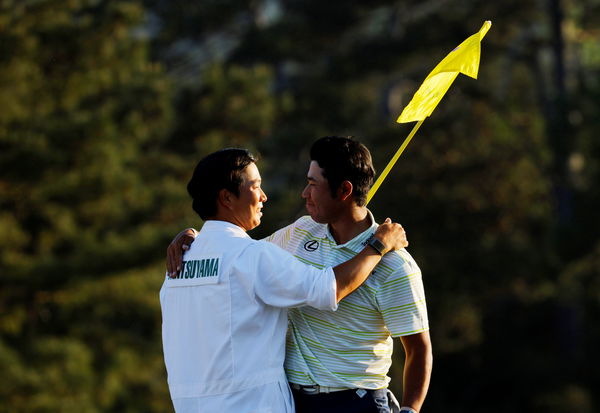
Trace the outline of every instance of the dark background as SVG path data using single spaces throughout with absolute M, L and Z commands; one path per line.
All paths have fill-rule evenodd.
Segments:
M 202 224 L 192 211 L 185 186 L 198 159 L 223 146 L 245 146 L 261 156 L 260 165 L 268 198 L 262 225 L 251 234 L 261 238 L 304 213 L 299 194 L 304 185 L 310 144 L 322 135 L 353 135 L 371 148 L 377 170 L 382 169 L 414 125 L 394 122 L 428 73 L 450 51 L 489 19 L 494 23 L 483 42 L 479 80 L 459 76 L 432 116 L 427 119 L 369 206 L 380 222 L 388 215 L 405 225 L 410 241 L 409 249 L 423 270 L 434 349 L 434 372 L 424 412 L 599 412 L 600 284 L 600 193 L 596 187 L 600 174 L 600 1 L 548 0 L 299 1 L 171 0 L 1 0 L 0 17 L 0 412 L 170 412 L 171 408 L 162 359 L 158 291 L 163 279 L 165 248 L 179 229 Z M 403 353 L 398 341 L 391 387 L 401 394 Z

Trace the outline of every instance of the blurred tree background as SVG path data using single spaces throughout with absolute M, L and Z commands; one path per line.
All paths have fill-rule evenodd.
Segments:
M 202 225 L 193 213 L 184 187 L 196 162 L 204 155 L 223 146 L 246 146 L 258 154 L 269 200 L 262 225 L 252 235 L 262 237 L 304 213 L 299 195 L 304 184 L 310 143 L 323 135 L 353 135 L 371 148 L 377 169 L 381 170 L 413 126 L 396 124 L 395 119 L 428 73 L 446 54 L 489 19 L 494 25 L 483 42 L 479 81 L 460 76 L 432 116 L 427 120 L 369 206 L 380 221 L 389 215 L 407 227 L 411 252 L 423 269 L 436 362 L 424 412 L 506 412 L 515 408 L 528 412 L 599 412 L 600 320 L 600 152 L 600 0 L 530 0 L 494 2 L 477 0 L 371 1 L 262 0 L 0 0 L 0 372 L 0 412 L 172 412 L 162 359 L 158 297 L 167 243 L 180 228 Z M 391 388 L 401 394 L 402 348 L 398 344 Z

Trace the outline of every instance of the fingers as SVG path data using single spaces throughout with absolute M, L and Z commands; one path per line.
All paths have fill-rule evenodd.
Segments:
M 194 240 L 197 233 L 194 229 L 188 228 L 177 235 L 170 244 L 167 249 L 167 274 L 173 279 L 181 269 L 183 261 L 183 253 L 191 248 L 190 246 Z
M 405 232 L 404 228 L 400 225 L 400 227 L 402 230 L 402 235 L 399 249 L 407 247 L 409 245 L 406 232 Z
M 176 242 L 172 242 L 169 246 L 167 252 L 167 270 L 168 274 L 171 278 L 175 277 L 180 270 L 183 256 L 182 252 L 181 247 L 178 246 Z
M 405 231 L 401 224 L 394 224 L 398 226 L 399 232 L 398 242 L 396 246 L 397 248 L 395 249 L 400 249 L 406 247 L 408 244 Z
M 376 234 L 385 245 L 389 245 L 389 251 L 402 249 L 408 246 L 409 244 L 405 230 L 401 224 L 393 222 L 389 217 L 376 229 Z
M 168 276 L 172 278 L 173 277 L 176 270 L 176 266 L 175 262 L 176 262 L 174 255 L 175 248 L 173 248 L 172 243 L 171 243 L 167 249 L 167 272 Z
M 181 250 L 185 251 L 189 250 L 191 245 L 194 241 L 195 237 L 187 233 L 182 235 L 180 238 L 181 242 L 177 244 L 180 244 L 180 248 Z
M 391 232 L 394 236 L 392 245 L 391 250 L 398 250 L 404 248 L 408 246 L 408 242 L 406 233 L 402 225 L 398 223 L 391 222 L 389 218 L 384 222 L 390 225 Z
M 183 263 L 183 255 L 185 251 L 188 251 L 195 238 L 192 236 L 187 234 L 183 234 L 180 238 L 181 239 L 181 243 L 178 242 L 174 251 L 174 265 L 176 273 L 180 273 Z M 182 246 L 178 247 L 180 243 Z
M 400 242 L 400 248 L 404 248 L 408 246 L 408 243 L 409 245 L 406 235 L 406 233 L 403 228 L 402 231 L 402 236 Z

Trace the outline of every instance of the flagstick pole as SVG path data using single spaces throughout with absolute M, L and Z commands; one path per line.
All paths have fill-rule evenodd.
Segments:
M 367 206 L 374 195 L 377 191 L 383 181 L 387 176 L 389 172 L 395 164 L 398 159 L 424 121 L 422 118 L 414 127 L 403 143 L 392 158 L 378 178 L 373 186 L 368 193 L 367 198 L 366 204 Z

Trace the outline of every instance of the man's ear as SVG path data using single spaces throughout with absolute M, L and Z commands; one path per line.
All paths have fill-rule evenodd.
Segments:
M 217 198 L 217 204 L 228 210 L 232 210 L 232 203 L 234 195 L 233 193 L 228 190 L 224 188 L 219 191 Z
M 340 185 L 337 191 L 337 194 L 342 201 L 344 201 L 348 199 L 353 193 L 353 186 L 351 182 L 347 180 L 344 180 Z

